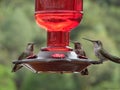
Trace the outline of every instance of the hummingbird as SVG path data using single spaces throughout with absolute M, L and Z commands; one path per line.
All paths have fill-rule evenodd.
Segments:
M 82 38 L 89 41 L 93 43 L 94 45 L 94 49 L 95 55 L 100 59 L 97 63 L 97 61 L 93 63 L 95 64 L 99 64 L 103 62 L 104 61 L 109 60 L 116 63 L 120 63 L 120 58 L 112 55 L 107 52 L 103 47 L 103 45 L 101 41 L 99 40 L 92 40 L 84 38 Z
M 84 51 L 81 43 L 76 41 L 77 42 L 73 42 L 74 44 L 74 50 L 78 57 L 81 58 L 85 58 L 86 60 L 86 56 L 85 51 Z
M 76 41 L 77 42 L 73 42 L 74 44 L 74 50 L 78 57 L 79 58 L 87 59 L 85 51 L 84 51 L 81 43 Z M 81 71 L 81 75 L 88 75 L 88 73 L 89 73 L 87 68 L 85 68 L 85 69 Z
M 29 57 L 33 56 L 34 44 L 35 43 L 28 43 L 26 48 L 24 52 L 18 57 L 18 60 L 21 60 L 26 58 Z M 21 68 L 23 67 L 23 66 L 19 64 L 15 64 L 12 70 L 12 72 L 16 72 L 17 71 Z

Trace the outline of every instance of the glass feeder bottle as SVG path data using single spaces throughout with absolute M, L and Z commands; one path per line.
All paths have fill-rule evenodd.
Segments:
M 35 0 L 35 17 L 36 21 L 40 27 L 44 28 L 45 30 L 46 28 L 47 34 L 47 47 L 41 50 L 46 51 L 69 51 L 73 49 L 69 48 L 69 34 L 72 29 L 78 26 L 82 18 L 83 14 L 83 0 Z

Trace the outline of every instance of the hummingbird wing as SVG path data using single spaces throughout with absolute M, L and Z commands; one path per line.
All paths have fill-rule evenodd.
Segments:
M 15 72 L 24 66 L 17 64 L 15 64 L 12 70 L 12 72 Z
M 18 58 L 18 60 L 20 60 L 24 59 L 28 56 L 29 56 L 27 53 L 23 52 Z
M 116 63 L 120 63 L 120 58 L 112 55 L 108 53 L 108 52 L 104 50 L 100 50 L 100 52 L 103 56 L 111 61 L 115 62 Z
M 18 70 L 23 67 L 23 66 L 19 64 L 15 64 L 12 70 L 12 72 L 16 72 Z M 27 53 L 23 52 L 18 58 L 18 60 L 20 60 L 24 59 L 28 56 Z
M 33 54 L 33 43 L 29 43 L 31 44 L 28 44 L 26 49 L 18 58 L 18 60 L 20 60 L 24 59 Z M 14 72 L 18 70 L 23 67 L 21 64 L 15 64 L 12 70 Z

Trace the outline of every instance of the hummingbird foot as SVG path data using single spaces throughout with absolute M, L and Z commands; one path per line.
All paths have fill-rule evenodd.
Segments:
M 61 71 L 60 74 L 61 74 L 65 73 Z
M 88 75 L 89 73 L 87 68 L 81 71 L 81 75 Z

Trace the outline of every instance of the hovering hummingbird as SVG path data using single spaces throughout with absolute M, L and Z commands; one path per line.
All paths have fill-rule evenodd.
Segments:
M 84 38 L 83 39 L 90 41 L 94 44 L 94 50 L 95 54 L 100 60 L 97 62 L 98 61 L 94 62 L 97 64 L 101 63 L 106 60 L 109 60 L 116 63 L 120 63 L 120 58 L 112 55 L 107 52 L 103 47 L 103 45 L 101 41 L 99 40 L 92 40 Z
M 18 60 L 21 60 L 26 58 L 29 57 L 33 56 L 34 44 L 35 43 L 28 43 L 28 44 L 25 51 L 18 57 Z M 18 70 L 23 67 L 23 66 L 19 64 L 15 64 L 12 70 L 12 72 L 16 72 Z
M 79 58 L 87 59 L 86 56 L 85 51 L 84 51 L 81 43 L 79 42 L 73 42 L 74 44 L 74 50 L 78 57 Z M 85 69 L 81 71 L 81 75 L 88 75 L 88 73 L 89 73 L 87 68 L 85 68 Z

